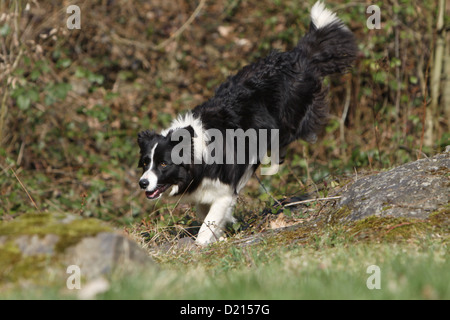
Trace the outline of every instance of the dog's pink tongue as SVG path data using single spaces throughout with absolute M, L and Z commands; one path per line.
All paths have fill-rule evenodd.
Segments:
M 148 199 L 152 199 L 158 196 L 160 192 L 160 189 L 156 189 L 155 191 L 149 192 L 145 192 L 146 196 Z

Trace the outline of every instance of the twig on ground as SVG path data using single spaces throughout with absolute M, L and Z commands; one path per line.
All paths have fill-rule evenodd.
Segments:
M 292 206 L 296 205 L 301 204 L 318 201 L 326 201 L 339 199 L 342 197 L 340 196 L 335 196 L 333 197 L 329 197 L 321 198 L 311 199 L 295 202 L 289 203 L 285 205 L 282 206 L 284 207 Z
M 14 170 L 14 169 L 11 168 L 11 170 L 21 186 L 24 190 L 31 201 L 36 209 L 37 209 L 40 214 L 41 212 L 41 211 L 29 193 L 26 188 L 21 181 Z

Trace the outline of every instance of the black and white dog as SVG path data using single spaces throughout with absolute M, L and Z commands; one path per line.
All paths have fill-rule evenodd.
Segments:
M 232 212 L 238 194 L 264 159 L 263 155 L 268 151 L 276 157 L 275 162 L 281 162 L 290 143 L 298 139 L 314 142 L 320 130 L 327 123 L 328 109 L 326 98 L 327 91 L 322 84 L 324 76 L 336 73 L 344 73 L 350 68 L 357 55 L 357 48 L 353 34 L 334 13 L 328 10 L 320 0 L 312 8 L 310 30 L 291 52 L 272 52 L 268 57 L 247 66 L 231 77 L 216 90 L 215 96 L 172 122 L 171 126 L 159 134 L 148 130 L 138 133 L 140 152 L 139 167 L 144 169 L 138 185 L 144 190 L 148 199 L 157 199 L 163 195 L 178 196 L 182 202 L 196 203 L 197 217 L 203 222 L 196 240 L 198 244 L 205 245 L 215 241 L 221 236 L 226 224 L 233 221 Z

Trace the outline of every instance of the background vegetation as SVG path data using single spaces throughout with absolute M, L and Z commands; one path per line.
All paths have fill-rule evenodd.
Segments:
M 178 113 L 192 108 L 214 94 L 215 88 L 230 75 L 245 65 L 275 50 L 290 50 L 308 29 L 310 8 L 315 1 L 281 0 L 171 0 L 131 1 L 124 0 L 72 1 L 16 1 L 0 1 L 0 219 L 9 219 L 26 212 L 44 211 L 69 212 L 111 221 L 146 243 L 167 240 L 154 227 L 170 230 L 167 238 L 188 226 L 195 226 L 192 209 L 186 206 L 147 201 L 136 183 L 141 173 L 137 168 L 138 147 L 136 141 L 137 132 L 149 128 L 160 130 Z M 272 205 L 275 198 L 298 196 L 304 193 L 316 193 L 320 196 L 330 196 L 352 174 L 381 170 L 442 151 L 449 142 L 448 76 L 440 69 L 438 97 L 431 96 L 431 79 L 435 65 L 446 58 L 433 54 L 449 23 L 447 12 L 442 29 L 438 29 L 439 1 L 336 1 L 327 3 L 356 35 L 361 53 L 351 74 L 327 79 L 332 117 L 320 141 L 314 145 L 298 142 L 292 145 L 286 163 L 278 176 L 262 177 L 263 188 L 254 178 L 243 193 L 237 206 L 237 216 L 248 216 L 233 231 L 244 230 L 255 216 Z M 65 10 L 72 3 L 81 8 L 81 30 L 70 30 L 65 26 L 69 15 Z M 377 3 L 381 10 L 381 29 L 368 29 L 366 8 Z M 425 135 L 427 121 L 432 123 L 431 139 Z M 437 107 L 429 108 L 432 98 L 437 98 Z

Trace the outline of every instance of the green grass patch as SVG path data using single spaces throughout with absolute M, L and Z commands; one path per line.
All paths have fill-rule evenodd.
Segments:
M 159 267 L 135 271 L 131 273 L 114 273 L 106 277 L 110 287 L 105 291 L 98 294 L 96 299 L 250 299 L 254 300 L 271 299 L 450 299 L 450 267 L 448 244 L 443 238 L 429 236 L 426 240 L 411 239 L 404 241 L 353 241 L 339 237 L 332 239 L 332 231 L 328 230 L 323 233 L 319 233 L 320 241 L 311 237 L 310 241 L 287 241 L 284 232 L 266 236 L 262 240 L 251 245 L 243 246 L 232 239 L 214 244 L 206 248 L 188 251 L 178 250 L 168 252 L 160 251 L 153 255 Z M 64 298 L 78 298 L 80 291 L 66 289 L 64 280 L 62 283 L 53 283 L 46 291 L 40 286 L 29 285 L 26 289 L 16 288 L 1 291 L 0 298 L 41 298 L 45 299 Z M 374 273 L 367 269 L 373 265 L 379 268 L 379 281 L 380 289 L 368 289 L 367 282 Z M 81 290 L 89 284 L 83 281 Z
M 242 248 L 220 244 L 214 248 L 198 253 L 189 253 L 178 256 L 163 255 L 158 258 L 164 270 L 151 270 L 128 277 L 120 277 L 111 282 L 111 289 L 97 297 L 101 299 L 120 299 L 124 298 L 143 299 L 286 299 L 450 299 L 450 276 L 448 272 L 450 264 L 446 258 L 447 248 L 443 246 L 427 246 L 415 245 L 401 246 L 394 244 L 360 244 L 348 247 L 342 246 L 317 250 L 313 248 L 299 246 L 289 247 L 269 247 L 265 244 Z M 380 289 L 368 289 L 366 282 L 372 274 L 367 272 L 367 268 L 373 264 L 380 268 Z M 226 252 L 225 256 L 217 254 L 216 250 Z

